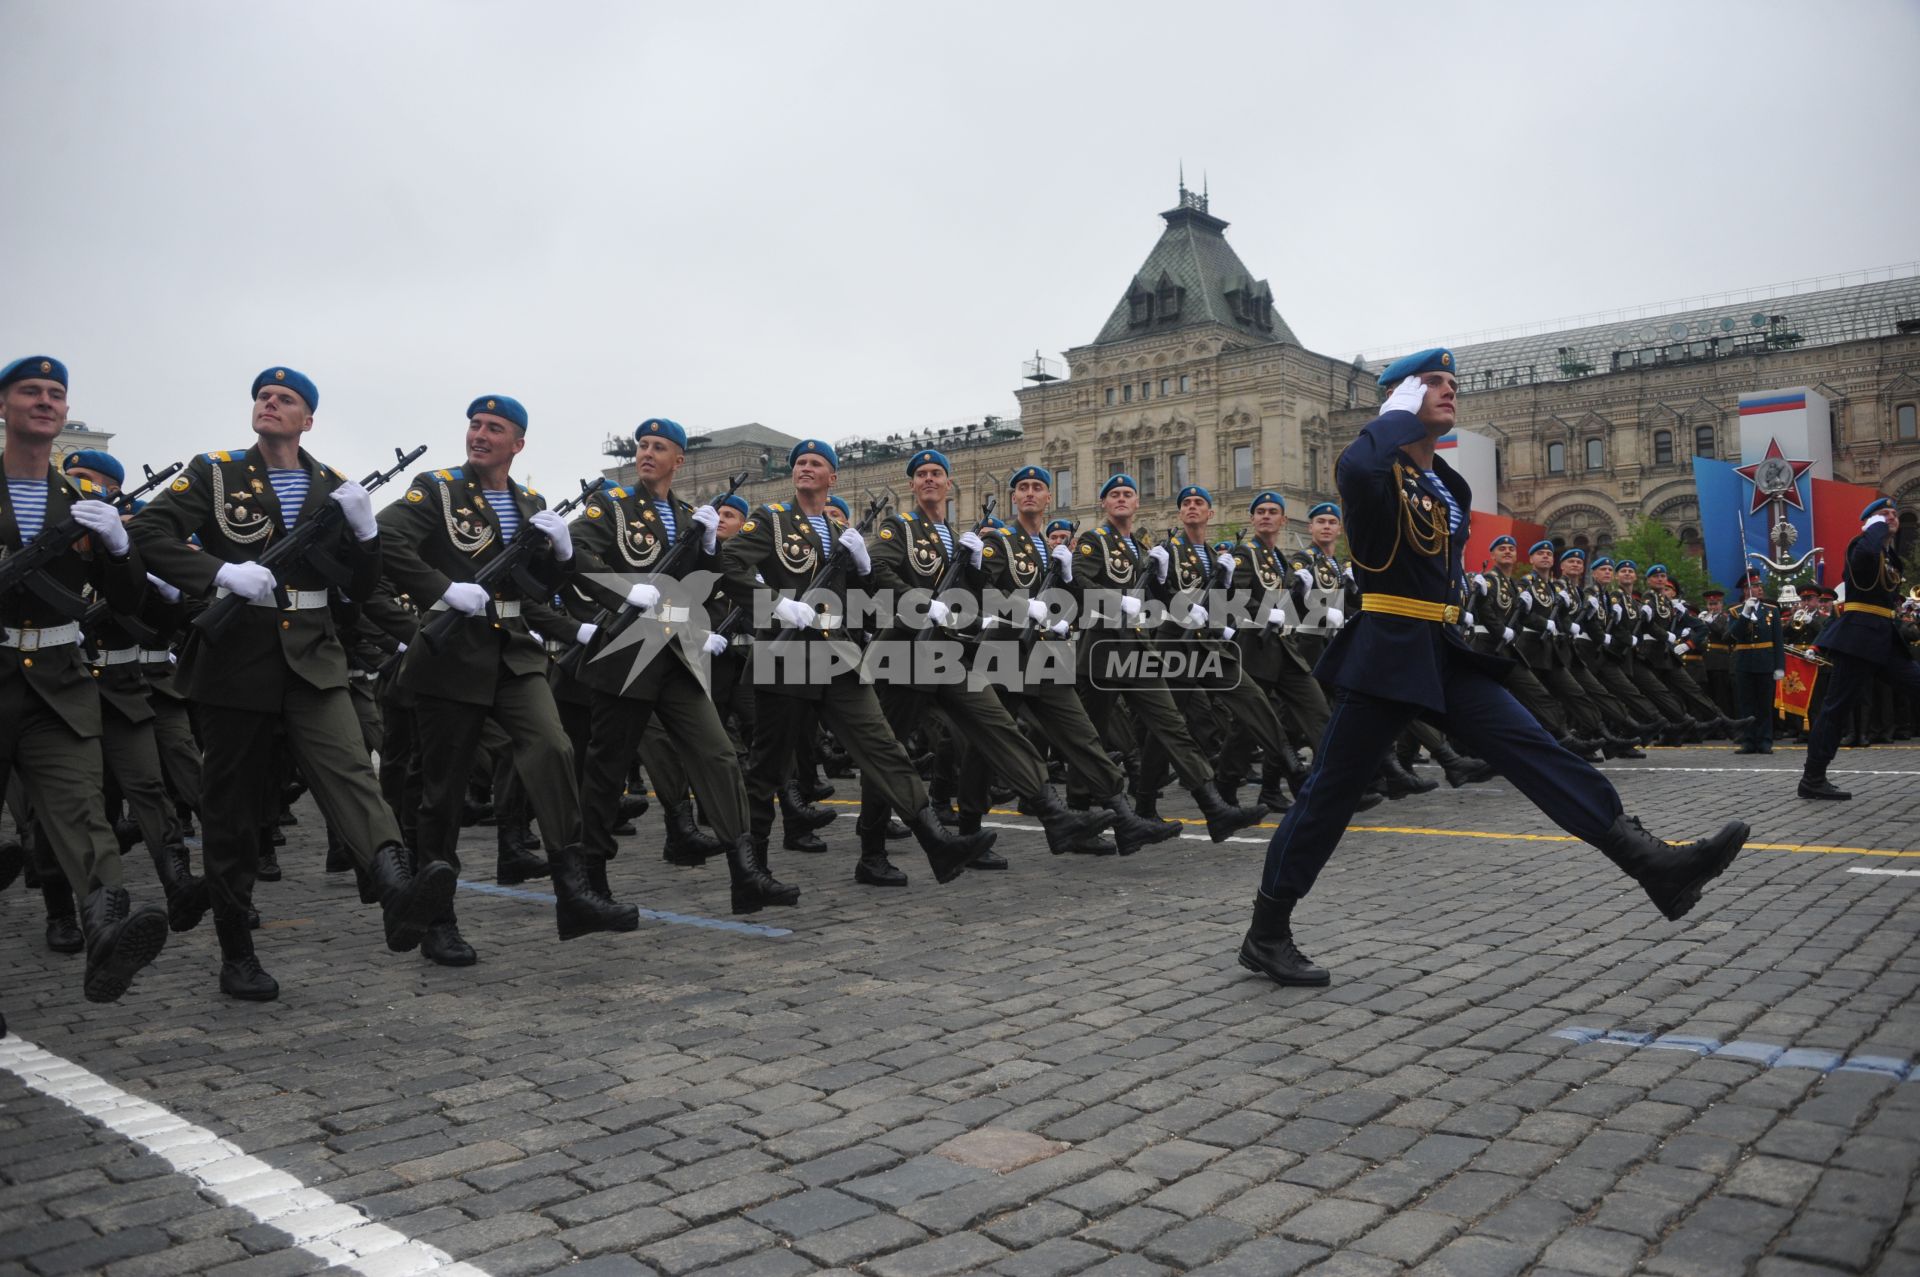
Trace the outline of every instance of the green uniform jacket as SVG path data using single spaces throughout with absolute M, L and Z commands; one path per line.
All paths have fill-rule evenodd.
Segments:
M 1089 527 L 1078 536 L 1075 547 L 1074 568 L 1076 583 L 1082 592 L 1099 591 L 1126 593 L 1167 602 L 1172 596 L 1170 569 L 1168 582 L 1158 582 L 1152 561 L 1147 554 L 1150 544 L 1140 532 L 1125 537 L 1104 523 Z M 1138 615 L 1122 624 L 1117 603 L 1109 601 L 1105 606 L 1112 615 L 1100 619 L 1089 615 L 1090 607 L 1083 609 L 1080 621 L 1081 642 L 1075 655 L 1083 667 L 1092 660 L 1096 641 L 1125 639 L 1148 640 L 1150 636 L 1138 623 Z
M 100 699 L 95 678 L 78 643 L 27 651 L 14 647 L 0 648 L 0 684 L 23 680 L 80 737 L 98 737 L 101 732 Z M 138 544 L 130 545 L 127 557 L 120 559 L 96 552 L 83 540 L 47 568 L 47 575 L 77 595 L 89 586 L 118 610 L 137 611 L 148 588 Z M 44 601 L 24 588 L 0 597 L 0 620 L 11 634 L 26 628 L 52 628 L 69 623 L 70 617 L 54 614 Z M 105 495 L 88 481 L 65 475 L 49 466 L 44 530 L 67 520 L 74 504 L 83 499 L 104 499 Z M 0 554 L 24 548 L 6 483 L 0 480 Z
M 985 553 L 986 536 L 983 532 L 982 569 L 974 569 L 965 549 L 959 545 L 960 531 L 927 517 L 920 510 L 892 513 L 883 520 L 870 544 L 873 588 L 892 591 L 897 595 L 912 590 L 935 591 L 952 562 L 936 529 L 945 525 L 954 545 L 953 554 L 967 560 L 954 581 L 953 591 L 978 594 L 988 580 Z M 885 633 L 887 638 L 909 638 L 917 632 L 902 621 Z
M 195 598 L 214 594 L 214 577 L 223 563 L 256 560 L 285 530 L 278 498 L 269 480 L 266 463 L 248 449 L 198 454 L 172 483 L 133 518 L 129 529 L 153 573 Z M 349 667 L 331 608 L 292 610 L 246 606 L 217 644 L 192 631 L 184 647 L 179 674 L 189 699 L 216 706 L 247 709 L 281 705 L 288 676 L 297 677 L 317 689 L 346 688 Z M 343 522 L 334 555 L 351 574 L 346 593 L 357 598 L 369 597 L 377 587 L 381 566 L 381 539 L 358 542 Z M 318 462 L 303 449 L 297 455 L 310 485 L 297 522 L 319 517 L 346 476 Z M 279 582 L 288 589 L 320 591 L 330 585 L 317 569 L 302 561 L 283 571 Z
M 638 489 L 603 486 L 588 498 L 570 525 L 575 550 L 573 587 L 602 607 L 617 610 L 623 607 L 629 586 L 654 571 L 672 546 L 668 532 L 651 499 Z M 629 683 L 633 656 L 641 650 L 638 645 L 583 664 L 581 680 L 594 690 L 650 701 L 656 698 L 670 661 L 690 668 L 684 645 L 689 632 L 703 636 L 710 627 L 705 611 L 697 617 L 637 620 L 629 633 L 638 637 L 646 626 L 668 642 Z M 692 518 L 693 506 L 669 492 L 668 497 L 674 516 L 675 536 L 702 538 L 703 530 Z M 707 555 L 703 548 L 678 575 L 683 579 L 697 572 L 718 573 L 720 566 L 719 554 Z M 548 637 L 564 637 L 543 626 L 540 632 Z M 677 605 L 663 600 L 663 609 Z
M 478 484 L 459 467 L 416 474 L 403 499 L 389 504 L 378 516 L 388 581 L 418 605 L 423 626 L 435 616 L 429 609 L 442 598 L 451 583 L 474 581 L 481 569 L 507 547 L 497 517 Z M 401 664 L 397 683 L 408 692 L 472 704 L 493 705 L 500 677 L 547 673 L 548 657 L 524 615 L 493 620 L 485 614 L 461 619 L 437 651 L 423 639 L 411 645 Z M 534 532 L 542 547 L 530 559 L 531 574 L 544 585 L 536 600 L 548 599 L 568 566 L 555 561 L 545 538 Z M 540 494 L 509 479 L 509 487 L 524 530 L 531 516 L 546 507 Z M 524 602 L 520 586 L 506 580 L 494 591 L 495 602 Z
M 102 654 L 129 650 L 165 650 L 172 635 L 185 623 L 185 601 L 170 603 L 156 591 L 148 590 L 139 617 L 125 617 L 111 612 L 103 622 L 89 628 L 87 639 L 93 649 Z M 155 715 L 151 702 L 152 689 L 144 662 L 137 660 L 94 667 L 96 682 L 103 700 L 109 703 L 130 723 L 149 722 Z
M 1029 597 L 1046 587 L 1052 563 L 1050 545 L 1044 553 L 1036 547 L 1030 535 L 1016 525 L 983 533 L 983 570 L 986 588 L 1006 593 L 1023 592 Z M 1025 634 L 1030 640 L 1042 642 L 1071 642 L 1070 637 L 1063 640 L 1038 623 L 1028 626 L 1024 609 L 1015 608 L 1009 619 L 1012 635 Z M 1066 594 L 1077 603 L 1082 586 L 1077 574 L 1073 581 L 1060 581 L 1056 575 L 1051 589 Z

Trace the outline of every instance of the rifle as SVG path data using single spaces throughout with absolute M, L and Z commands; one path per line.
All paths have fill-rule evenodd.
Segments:
M 820 611 L 833 602 L 834 592 L 852 560 L 851 552 L 836 542 L 799 601 L 808 603 Z M 864 515 L 855 527 L 863 537 L 868 534 L 883 512 L 892 502 L 893 492 L 889 489 L 876 496 L 870 496 Z M 774 639 L 776 653 L 784 653 L 786 646 L 797 638 L 801 631 L 799 626 L 784 626 Z
M 1045 569 L 1037 590 L 1030 598 L 1036 598 L 1058 588 L 1061 582 L 1059 566 L 1052 553 L 1053 547 L 1049 546 L 1045 562 Z M 1026 655 L 1030 652 L 1036 637 L 1033 632 L 1034 620 L 1030 614 L 1025 614 L 1017 639 L 1020 645 L 1023 668 Z M 1014 534 L 1024 537 L 1028 535 L 1024 530 L 1019 530 Z
M 529 598 L 544 598 L 548 593 L 547 587 L 531 576 L 528 563 L 537 549 L 536 540 L 544 542 L 546 538 L 529 520 L 524 522 L 500 553 L 477 572 L 472 583 L 483 587 L 489 594 L 486 616 L 498 619 L 492 601 L 495 586 L 511 581 Z M 433 651 L 438 651 L 461 621 L 473 618 L 448 606 L 431 615 L 421 628 L 421 636 Z M 552 508 L 554 514 L 564 516 L 583 502 L 606 482 L 603 476 L 590 481 L 581 480 L 578 495 Z
M 591 651 L 600 650 L 623 634 L 642 615 L 639 610 L 626 606 L 625 601 L 615 607 L 599 609 L 589 623 L 595 627 L 595 633 L 588 643 L 578 644 L 560 659 L 559 666 L 564 672 L 577 677 Z M 664 576 L 676 576 L 703 543 L 704 531 L 697 523 L 680 530 L 680 534 L 661 561 L 646 575 L 649 582 Z M 749 479 L 749 472 L 744 470 L 731 477 L 726 496 L 731 496 Z
M 78 620 L 89 615 L 90 606 L 87 600 L 43 572 L 88 533 L 88 529 L 70 514 L 58 524 L 44 529 L 33 540 L 16 552 L 0 560 L 0 597 L 23 586 L 68 620 Z M 176 461 L 158 472 L 144 465 L 145 481 L 131 492 L 124 491 L 102 499 L 125 513 L 135 501 L 183 468 Z
M 255 562 L 275 572 L 275 600 L 283 608 L 289 604 L 282 578 L 285 569 L 307 560 L 332 586 L 344 585 L 350 574 L 333 556 L 329 547 L 346 515 L 337 501 L 326 501 L 314 517 L 296 525 L 292 530 L 270 544 Z M 205 639 L 217 642 L 249 603 L 244 597 L 229 594 L 216 599 L 191 622 Z M 408 453 L 395 448 L 396 464 L 385 470 L 376 469 L 360 484 L 370 494 L 414 463 L 427 450 L 424 443 Z
M 963 554 L 961 545 L 955 540 L 954 555 L 933 590 L 932 599 L 937 600 L 956 584 L 968 560 Z M 987 491 L 982 504 L 982 515 L 972 531 L 976 537 L 988 527 L 997 504 L 997 496 L 993 490 L 997 487 L 997 478 L 988 472 L 985 486 Z M 916 639 L 932 631 L 935 627 L 930 625 L 915 634 Z

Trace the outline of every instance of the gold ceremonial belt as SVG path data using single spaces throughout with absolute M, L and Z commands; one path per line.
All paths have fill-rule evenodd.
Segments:
M 1361 598 L 1361 610 L 1441 623 L 1454 623 L 1460 619 L 1461 611 L 1458 606 L 1400 596 L 1367 592 Z
M 1870 604 L 1849 602 L 1844 605 L 1844 612 L 1858 612 L 1882 617 L 1888 619 L 1895 619 L 1896 614 L 1892 609 Z
M 1774 645 L 1770 642 L 1761 642 L 1757 643 L 1734 644 L 1733 651 L 1771 650 Z

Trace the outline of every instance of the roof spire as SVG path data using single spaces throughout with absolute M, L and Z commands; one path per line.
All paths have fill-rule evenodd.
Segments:
M 1179 175 L 1178 190 L 1180 198 L 1180 203 L 1184 205 L 1187 193 L 1184 180 L 1184 162 L 1182 158 L 1179 163 Z

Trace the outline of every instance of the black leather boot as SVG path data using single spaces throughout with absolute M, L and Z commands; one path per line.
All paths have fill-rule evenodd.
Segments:
M 116 1001 L 125 993 L 136 973 L 156 957 L 164 946 L 168 933 L 167 915 L 160 907 L 149 904 L 133 909 L 126 889 L 97 887 L 85 899 L 80 910 L 86 945 L 86 968 L 83 987 L 86 1000 L 99 1003 Z
M 496 861 L 496 881 L 503 885 L 512 885 L 547 877 L 551 870 L 546 860 L 527 849 L 520 836 L 526 826 L 503 820 L 496 823 L 497 856 Z
M 773 877 L 767 862 L 767 838 L 743 832 L 726 854 L 731 886 L 731 909 L 734 914 L 754 913 L 766 906 L 788 906 L 797 904 L 801 894 L 798 887 L 782 883 Z
M 442 861 L 432 861 L 416 869 L 412 852 L 391 842 L 376 850 L 368 876 L 382 910 L 386 943 L 392 952 L 409 952 L 420 944 L 430 924 L 450 910 L 458 878 L 452 866 Z
M 1218 843 L 1240 830 L 1258 824 L 1267 815 L 1264 807 L 1237 807 L 1227 804 L 1211 781 L 1189 790 L 1206 821 L 1208 834 L 1214 842 Z
M 828 849 L 828 845 L 815 833 L 803 827 L 790 822 L 783 822 L 783 849 L 808 854 L 824 854 Z
M 1290 917 L 1297 898 L 1272 896 L 1257 891 L 1252 920 L 1237 957 L 1244 968 L 1264 974 L 1282 986 L 1320 987 L 1330 984 L 1329 973 L 1311 962 L 1297 947 L 1291 934 Z
M 980 853 L 992 848 L 996 835 L 995 831 L 984 830 L 970 835 L 957 835 L 943 827 L 932 804 L 928 803 L 912 816 L 908 823 L 920 843 L 938 882 L 944 884 L 958 877 Z
M 346 872 L 354 867 L 353 861 L 346 847 L 330 824 L 327 830 L 327 849 L 325 863 L 325 871 L 330 874 Z
M 779 803 L 784 821 L 789 830 L 811 831 L 823 828 L 837 819 L 838 811 L 807 802 L 801 795 L 797 780 L 789 779 L 783 784 L 778 792 Z
M 1156 844 L 1178 836 L 1181 826 L 1176 822 L 1145 819 L 1131 806 L 1123 790 L 1107 798 L 1104 804 L 1114 815 L 1113 831 L 1115 848 L 1120 855 L 1131 855 L 1144 847 Z M 1080 846 L 1076 844 L 1068 850 L 1080 851 Z
M 45 940 L 50 951 L 63 954 L 80 953 L 85 947 L 85 942 L 77 918 L 74 898 L 69 884 L 63 874 L 57 873 L 41 880 L 40 887 L 46 909 Z
M 124 857 L 141 839 L 142 835 L 138 823 L 130 817 L 123 816 L 113 822 L 113 829 L 120 852 Z
M 684 800 L 673 804 L 662 803 L 666 834 L 661 856 L 667 863 L 685 867 L 699 866 L 712 856 L 728 850 L 720 839 L 702 829 L 695 820 L 693 804 Z
M 864 811 L 855 823 L 861 853 L 853 876 L 857 884 L 886 887 L 904 887 L 908 885 L 908 876 L 891 862 L 887 854 L 885 822 Z
M 0 892 L 9 887 L 25 866 L 26 858 L 24 845 L 18 838 L 11 836 L 0 836 Z
M 609 892 L 596 885 L 588 859 L 578 846 L 556 850 L 551 859 L 553 883 L 556 897 L 556 922 L 560 939 L 564 941 L 595 932 L 631 932 L 637 930 L 639 921 L 636 906 L 614 902 Z M 604 860 L 597 868 L 604 874 Z
M 982 852 L 967 864 L 969 868 L 978 870 L 1001 871 L 1009 868 L 1009 862 L 992 850 Z M 963 812 L 956 830 L 962 836 L 980 833 L 983 818 L 978 814 L 973 814 Z
M 197 926 L 209 908 L 210 899 L 207 885 L 204 880 L 191 874 L 189 851 L 183 844 L 172 844 L 157 849 L 149 848 L 150 857 L 154 865 L 166 898 L 170 929 L 175 932 L 186 932 Z
M 1041 821 L 1050 853 L 1057 855 L 1069 851 L 1075 843 L 1087 835 L 1095 834 L 1115 823 L 1116 813 L 1109 809 L 1076 812 L 1069 809 L 1050 786 L 1043 786 L 1038 794 L 1029 800 L 1030 815 Z M 971 831 L 963 824 L 961 833 L 978 832 L 979 819 L 976 815 Z
M 1684 844 L 1669 844 L 1649 834 L 1636 818 L 1622 813 L 1596 844 L 1604 854 L 1643 887 L 1650 899 L 1668 920 L 1677 920 L 1689 912 L 1698 901 L 1706 884 L 1725 870 L 1739 852 L 1750 831 L 1745 822 L 1730 822 L 1710 838 Z
M 1492 778 L 1496 773 L 1492 765 L 1480 759 L 1462 755 L 1447 742 L 1442 741 L 1435 754 L 1435 761 L 1441 766 L 1449 787 L 1457 788 L 1470 783 L 1482 783 Z
M 1803 799 L 1839 801 L 1850 800 L 1852 794 L 1830 783 L 1823 769 L 1817 776 L 1809 770 L 1804 772 L 1798 784 L 1797 792 L 1799 797 Z
M 799 779 L 800 795 L 809 803 L 817 803 L 834 795 L 837 788 L 821 777 L 816 766 L 808 769 L 806 774 Z
M 449 908 L 446 912 L 429 925 L 420 945 L 421 956 L 439 965 L 453 967 L 472 966 L 478 961 L 476 952 L 460 933 L 453 910 Z
M 617 814 L 620 819 L 632 820 L 644 815 L 649 809 L 651 802 L 643 790 L 630 790 L 622 794 L 618 802 Z
M 1389 798 L 1398 799 L 1434 791 L 1440 786 L 1438 782 L 1419 778 L 1406 768 L 1390 751 L 1382 763 L 1381 776 Z
M 251 1001 L 271 1001 L 278 998 L 279 985 L 262 967 L 257 958 L 244 914 L 214 909 L 214 925 L 222 959 L 219 982 L 222 993 L 237 999 Z
M 896 841 L 912 837 L 912 831 L 897 818 L 890 817 L 885 827 L 885 837 L 887 841 Z M 948 825 L 957 824 L 957 818 L 953 821 L 948 821 L 943 814 L 941 820 L 943 824 Z
M 262 828 L 259 832 L 257 865 L 255 876 L 259 882 L 277 882 L 283 879 L 283 871 L 277 859 L 277 847 L 285 844 L 284 836 L 276 825 Z
M 1285 786 L 1286 770 L 1282 762 L 1271 757 L 1263 760 L 1261 786 L 1256 798 L 1257 802 L 1271 813 L 1280 814 L 1288 810 L 1292 801 Z

